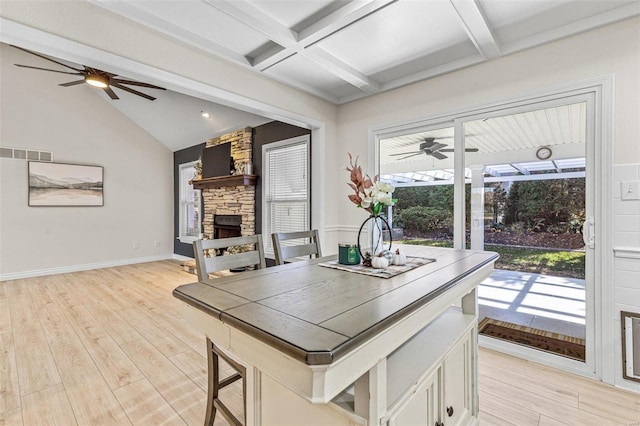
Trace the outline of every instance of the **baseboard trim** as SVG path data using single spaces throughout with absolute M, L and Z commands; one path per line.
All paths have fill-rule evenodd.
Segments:
M 133 264 L 150 262 L 162 260 L 173 259 L 174 254 L 163 254 L 154 256 L 135 258 L 85 264 L 35 270 L 11 273 L 0 274 L 0 281 L 5 281 L 43 276 L 52 275 L 104 268 L 121 266 Z
M 173 253 L 172 257 L 174 260 L 185 261 L 194 260 L 194 258 L 193 257 L 189 257 Z

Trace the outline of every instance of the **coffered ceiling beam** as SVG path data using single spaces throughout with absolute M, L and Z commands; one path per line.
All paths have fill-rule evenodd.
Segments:
M 380 86 L 355 69 L 319 48 L 308 49 L 309 44 L 298 40 L 298 34 L 280 23 L 245 0 L 230 2 L 221 2 L 213 0 L 205 0 L 208 4 L 261 33 L 277 44 L 284 47 L 283 51 L 275 52 L 275 58 L 271 59 L 265 55 L 256 58 L 253 65 L 254 69 L 264 70 L 274 65 L 294 53 L 299 54 L 320 66 L 333 75 L 353 85 L 370 94 L 380 93 Z M 265 65 L 264 61 L 268 61 Z
M 349 3 L 332 13 L 301 30 L 298 35 L 298 40 L 307 47 L 328 36 L 354 23 L 370 14 L 379 10 L 397 1 L 398 0 L 370 0 L 366 1 L 353 1 Z
M 476 0 L 450 0 L 450 1 L 458 16 L 466 33 L 475 46 L 485 59 L 491 59 L 501 55 L 500 49 L 496 40 L 492 33 L 485 17 Z
M 195 32 L 187 30 L 180 26 L 175 24 L 169 20 L 161 18 L 146 11 L 137 6 L 135 2 L 115 1 L 110 1 L 106 2 L 97 0 L 88 0 L 89 2 L 112 12 L 126 17 L 131 20 L 189 44 L 195 46 L 219 56 L 242 65 L 250 65 L 247 58 L 230 49 L 207 38 L 201 36 Z

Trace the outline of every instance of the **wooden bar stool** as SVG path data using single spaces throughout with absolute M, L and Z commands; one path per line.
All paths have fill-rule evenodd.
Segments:
M 222 415 L 231 425 L 238 426 L 246 424 L 246 419 L 241 421 L 231 413 L 229 409 L 219 397 L 219 391 L 223 388 L 237 381 L 242 379 L 242 390 L 244 410 L 246 414 L 246 380 L 246 371 L 245 367 L 228 357 L 223 351 L 219 350 L 211 340 L 207 337 L 206 341 L 207 345 L 208 371 L 208 396 L 205 422 L 205 426 L 213 426 L 216 413 L 219 410 Z M 220 378 L 219 358 L 223 359 L 237 372 L 222 380 Z
M 211 340 L 208 336 L 206 340 L 208 364 L 208 396 L 205 420 L 205 426 L 213 426 L 216 414 L 218 410 L 231 425 L 246 425 L 246 368 L 233 359 Z M 263 243 L 261 235 L 208 240 L 198 240 L 193 243 L 196 266 L 199 281 L 207 281 L 209 273 L 235 268 L 251 266 L 260 269 L 265 267 Z M 242 395 L 245 418 L 239 419 L 231 413 L 229 409 L 220 398 L 220 390 L 238 380 L 242 380 Z M 221 357 L 226 362 L 236 371 L 230 376 L 221 380 L 219 363 Z M 234 253 L 209 257 L 205 256 L 205 250 L 221 250 L 239 246 L 243 247 L 243 250 L 234 250 Z

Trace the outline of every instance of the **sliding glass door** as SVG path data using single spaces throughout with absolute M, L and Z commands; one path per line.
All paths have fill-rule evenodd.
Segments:
M 594 138 L 593 95 L 585 94 L 498 108 L 453 118 L 449 121 L 389 133 L 379 139 L 378 154 L 380 178 L 395 185 L 398 204 L 392 210 L 392 227 L 401 244 L 414 244 L 496 251 L 501 255 L 495 274 L 480 286 L 479 300 L 483 331 L 482 344 L 541 360 L 553 358 L 552 362 L 574 370 L 595 371 L 594 283 L 593 192 L 593 166 Z

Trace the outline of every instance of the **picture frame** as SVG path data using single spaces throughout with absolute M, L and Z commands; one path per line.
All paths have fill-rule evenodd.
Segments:
M 103 184 L 104 180 L 104 170 L 101 166 L 46 162 L 28 161 L 28 205 L 35 207 L 99 207 L 104 206 Z

